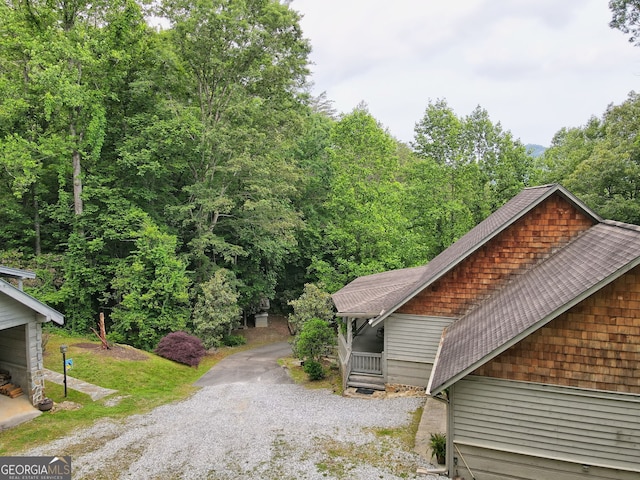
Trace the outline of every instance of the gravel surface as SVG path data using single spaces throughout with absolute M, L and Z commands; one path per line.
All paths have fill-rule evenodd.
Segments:
M 72 455 L 73 479 L 278 479 L 366 479 L 416 478 L 434 480 L 446 477 L 415 475 L 416 468 L 430 465 L 414 453 L 409 452 L 391 435 L 381 435 L 382 429 L 392 429 L 409 424 L 412 412 L 424 404 L 424 399 L 412 397 L 375 399 L 345 398 L 324 390 L 309 390 L 297 385 L 258 384 L 230 384 L 203 388 L 187 400 L 160 407 L 147 414 L 130 417 L 123 421 L 103 420 L 88 428 L 29 452 L 24 455 Z

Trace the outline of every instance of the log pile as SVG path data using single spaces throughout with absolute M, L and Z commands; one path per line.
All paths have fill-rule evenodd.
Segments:
M 0 393 L 4 395 L 8 396 L 11 398 L 15 398 L 23 394 L 23 390 L 20 387 L 10 383 L 0 387 Z
M 11 377 L 9 373 L 4 371 L 0 371 L 0 394 L 8 396 L 11 398 L 15 398 L 23 394 L 21 387 L 10 383 Z

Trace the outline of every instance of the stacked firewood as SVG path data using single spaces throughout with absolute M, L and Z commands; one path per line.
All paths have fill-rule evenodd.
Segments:
M 0 394 L 15 398 L 23 394 L 21 387 L 10 383 L 11 377 L 9 373 L 4 371 L 0 371 Z

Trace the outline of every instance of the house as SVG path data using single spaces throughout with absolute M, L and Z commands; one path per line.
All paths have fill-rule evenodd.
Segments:
M 11 376 L 11 382 L 21 387 L 34 406 L 42 400 L 44 382 L 43 373 L 42 324 L 49 321 L 53 321 L 61 326 L 64 322 L 63 315 L 27 294 L 21 289 L 23 279 L 35 279 L 35 274 L 31 272 L 0 266 L 0 277 L 15 279 L 19 282 L 17 287 L 4 280 L 0 279 L 0 370 L 8 371 Z
M 628 479 L 640 477 L 640 227 L 602 220 L 560 185 L 527 188 L 424 267 L 385 273 L 357 279 L 333 296 L 339 313 L 349 321 L 340 342 L 340 356 L 346 379 L 359 378 L 352 373 L 359 334 L 383 325 L 379 378 L 386 386 L 399 380 L 420 387 L 427 383 L 427 393 L 448 403 L 448 437 L 447 462 L 449 473 L 479 479 Z M 398 354 L 403 341 L 408 350 L 403 360 Z M 422 340 L 424 346 L 421 358 L 416 347 Z M 439 346 L 433 354 L 434 335 Z
M 526 189 L 424 266 L 381 273 L 358 278 L 331 296 L 339 315 L 347 324 L 339 336 L 339 356 L 346 384 L 353 386 L 378 386 L 396 389 L 407 388 L 426 388 L 443 329 L 458 319 L 515 275 L 567 243 L 577 235 L 600 221 L 599 217 L 558 184 Z

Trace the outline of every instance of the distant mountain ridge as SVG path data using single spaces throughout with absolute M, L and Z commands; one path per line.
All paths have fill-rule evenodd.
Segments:
M 547 149 L 548 148 L 541 145 L 535 144 L 527 144 L 526 143 L 525 148 L 527 152 L 531 157 L 536 158 L 542 156 Z

